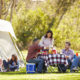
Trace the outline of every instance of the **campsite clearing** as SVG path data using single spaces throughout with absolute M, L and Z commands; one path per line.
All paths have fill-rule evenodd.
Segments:
M 0 73 L 0 80 L 80 80 L 80 72 L 76 73 L 54 73 L 56 72 L 52 73 L 38 74 L 26 74 L 26 66 L 25 68 L 21 68 L 19 72 L 10 72 Z M 26 50 L 21 52 L 23 52 L 24 60 L 26 57 L 27 51 Z

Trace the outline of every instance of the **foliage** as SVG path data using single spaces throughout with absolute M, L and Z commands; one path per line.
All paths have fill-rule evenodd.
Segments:
M 27 45 L 25 44 L 31 41 L 35 38 L 36 38 L 36 37 L 40 39 L 41 37 L 42 36 L 43 36 L 48 29 L 48 24 L 47 26 L 49 18 L 48 15 L 47 15 L 39 8 L 35 10 L 34 11 L 30 10 L 26 13 L 23 12 L 22 15 L 21 14 L 19 18 L 18 16 L 17 23 L 14 25 L 17 26 L 13 29 L 15 29 L 16 36 L 17 36 L 19 41 L 23 41 L 24 46 Z
M 78 0 L 47 0 L 44 2 L 33 2 L 30 0 L 25 1 L 27 0 L 0 0 L 3 1 L 3 5 L 1 6 L 4 6 L 0 9 L 4 12 L 1 12 L 0 14 L 6 12 L 6 13 L 0 16 L 2 19 L 6 19 L 12 22 L 13 27 L 16 35 L 17 37 L 17 42 L 19 46 L 20 47 L 22 48 L 23 46 L 23 49 L 30 44 L 31 41 L 36 37 L 40 39 L 41 39 L 41 37 L 45 34 L 47 30 L 51 29 L 52 30 L 54 35 L 53 36 L 55 41 L 55 45 L 58 47 L 63 48 L 66 41 L 70 41 L 72 44 L 72 48 L 78 50 L 79 50 L 80 44 L 80 17 L 79 19 L 80 15 L 80 1 Z M 8 10 L 9 3 L 10 5 L 9 9 Z

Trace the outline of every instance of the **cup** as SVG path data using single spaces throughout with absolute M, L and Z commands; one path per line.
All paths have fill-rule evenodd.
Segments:
M 76 53 L 76 56 L 78 56 L 78 53 Z
M 52 50 L 52 53 L 55 54 L 56 54 L 56 50 Z

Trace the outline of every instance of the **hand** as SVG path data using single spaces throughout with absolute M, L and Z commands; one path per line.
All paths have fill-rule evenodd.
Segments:
M 9 63 L 9 61 L 11 60 L 7 59 Z
M 16 65 L 15 61 L 14 64 L 15 65 Z
M 66 56 L 66 59 L 70 58 L 68 57 L 70 56 Z
M 36 57 L 40 54 L 38 53 L 34 56 Z

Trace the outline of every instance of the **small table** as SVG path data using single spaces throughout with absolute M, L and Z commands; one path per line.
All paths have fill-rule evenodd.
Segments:
M 41 54 L 41 56 L 40 57 L 45 60 L 45 66 L 47 67 L 51 66 L 55 64 L 63 64 L 67 65 L 67 60 L 65 56 L 66 55 L 60 54 Z

